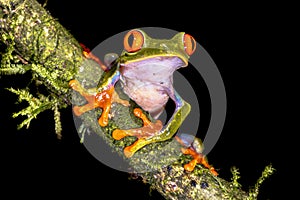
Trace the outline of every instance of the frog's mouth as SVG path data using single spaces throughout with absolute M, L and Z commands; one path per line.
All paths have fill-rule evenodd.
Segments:
M 186 67 L 188 65 L 188 61 L 185 59 L 178 56 L 172 55 L 164 55 L 162 56 L 156 56 L 144 57 L 137 59 L 132 60 L 128 60 L 122 63 L 122 61 L 120 64 L 121 66 L 126 67 L 130 67 L 147 66 L 157 66 L 169 68 L 177 69 L 182 67 Z

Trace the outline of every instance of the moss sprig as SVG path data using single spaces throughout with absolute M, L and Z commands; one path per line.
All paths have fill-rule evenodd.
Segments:
M 249 189 L 248 196 L 249 196 L 247 200 L 252 200 L 257 199 L 257 197 L 259 193 L 259 189 L 263 182 L 274 173 L 275 169 L 275 168 L 272 167 L 272 164 L 271 164 L 267 166 L 266 166 L 263 171 L 261 176 L 258 179 L 256 183 L 253 187 Z
M 238 181 L 239 178 L 240 180 L 240 173 L 238 169 L 238 167 L 237 169 L 234 165 L 232 168 L 231 166 L 232 179 L 231 177 L 232 185 L 232 186 L 236 188 L 240 188 L 241 186 L 241 185 Z
M 54 112 L 55 129 L 55 133 L 56 133 L 58 139 L 61 139 L 62 135 L 61 133 L 62 131 L 61 117 L 59 109 L 59 107 L 58 103 L 54 103 L 52 107 L 52 109 Z
M 37 117 L 37 115 L 46 110 L 50 109 L 54 111 L 55 131 L 57 135 L 58 138 L 61 138 L 61 134 L 62 128 L 60 118 L 60 114 L 59 109 L 60 109 L 58 100 L 52 96 L 45 96 L 41 94 L 40 93 L 38 97 L 34 97 L 30 92 L 29 89 L 20 89 L 8 88 L 9 91 L 18 95 L 18 101 L 19 103 L 25 101 L 29 104 L 28 107 L 25 108 L 18 112 L 14 113 L 13 113 L 12 117 L 15 118 L 19 116 L 25 116 L 26 119 L 21 122 L 21 124 L 19 124 L 17 128 L 19 129 L 23 127 L 29 128 L 31 121 Z

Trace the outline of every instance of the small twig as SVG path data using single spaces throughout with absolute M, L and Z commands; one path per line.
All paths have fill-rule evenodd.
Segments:
M 17 55 L 18 59 L 24 64 L 26 65 L 30 62 L 27 61 L 19 55 Z

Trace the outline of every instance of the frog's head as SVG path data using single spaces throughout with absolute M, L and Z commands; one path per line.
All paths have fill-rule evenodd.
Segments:
M 167 66 L 177 69 L 178 68 L 187 66 L 189 57 L 194 53 L 196 47 L 196 43 L 193 37 L 183 32 L 178 33 L 170 39 L 155 39 L 150 37 L 143 31 L 139 29 L 135 29 L 130 31 L 125 35 L 124 40 L 124 50 L 121 55 L 119 59 L 121 66 L 129 66 L 133 67 L 141 65 L 146 65 L 150 64 L 158 65 L 162 67 Z

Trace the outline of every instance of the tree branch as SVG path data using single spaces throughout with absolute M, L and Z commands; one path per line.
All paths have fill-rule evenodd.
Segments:
M 38 89 L 34 90 L 30 87 L 23 89 L 9 89 L 19 96 L 20 101 L 24 100 L 28 102 L 29 106 L 14 116 L 23 115 L 28 117 L 20 126 L 29 126 L 31 120 L 44 110 L 49 109 L 54 111 L 56 133 L 60 138 L 62 128 L 60 122 L 59 110 L 72 104 L 81 104 L 85 101 L 81 96 L 72 91 L 68 85 L 70 80 L 76 78 L 79 82 L 86 81 L 85 87 L 90 88 L 98 85 L 95 75 L 99 77 L 104 73 L 93 60 L 85 60 L 80 45 L 67 30 L 63 27 L 35 0 L 0 0 L 0 41 L 6 46 L 5 50 L 1 55 L 1 64 L 0 73 L 5 75 L 31 73 L 32 77 L 31 85 Z M 168 141 L 148 145 L 137 152 L 137 156 L 127 159 L 130 165 L 137 171 L 148 169 L 146 173 L 135 173 L 145 182 L 158 191 L 167 199 L 257 199 L 259 185 L 274 171 L 271 166 L 267 166 L 255 187 L 248 192 L 243 191 L 238 181 L 238 170 L 233 170 L 233 179 L 228 181 L 213 175 L 207 169 L 198 164 L 194 171 L 189 173 L 184 170 L 183 165 L 191 160 L 190 156 L 178 155 L 179 144 Z M 113 151 L 125 160 L 122 149 L 133 141 L 131 138 L 116 142 L 110 135 L 115 128 L 129 128 L 143 125 L 139 119 L 132 117 L 132 111 L 135 106 L 132 102 L 130 109 L 118 104 L 112 108 L 113 117 L 106 128 L 99 127 L 94 113 L 86 113 L 81 116 L 83 130 L 90 129 L 102 138 L 110 147 Z M 169 154 L 162 160 L 154 160 L 152 155 L 156 155 L 166 144 L 170 144 Z M 98 110 L 95 114 L 100 114 L 102 110 Z

